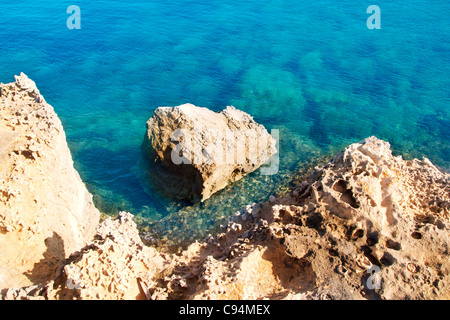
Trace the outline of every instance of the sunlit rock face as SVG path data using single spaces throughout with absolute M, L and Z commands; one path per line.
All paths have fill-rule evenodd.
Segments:
M 3 292 L 5 298 L 72 299 L 345 299 L 448 299 L 450 286 L 449 245 L 450 204 L 449 175 L 442 172 L 426 159 L 409 161 L 393 156 L 388 142 L 371 137 L 342 150 L 323 166 L 317 168 L 291 189 L 290 194 L 282 198 L 272 197 L 266 202 L 250 204 L 230 217 L 219 232 L 193 244 L 176 254 L 160 253 L 141 242 L 132 214 L 121 212 L 115 220 L 108 218 L 102 222 L 93 241 L 66 261 L 61 274 L 53 281 L 34 286 Z
M 38 283 L 52 278 L 58 267 L 59 262 L 84 246 L 92 238 L 99 220 L 99 211 L 94 207 L 91 196 L 74 167 L 71 155 L 61 123 L 53 109 L 45 100 L 32 80 L 22 73 L 14 82 L 1 85 L 0 108 L 0 248 L 0 288 L 18 287 Z
M 161 186 L 176 197 L 193 201 L 203 201 L 229 184 L 240 179 L 245 175 L 257 169 L 268 161 L 276 152 L 276 141 L 263 126 L 255 122 L 251 116 L 244 112 L 230 106 L 220 112 L 216 113 L 206 108 L 197 107 L 190 104 L 186 104 L 175 107 L 161 107 L 156 110 L 151 118 L 147 123 L 147 132 L 144 139 L 143 152 L 153 167 L 149 172 Z

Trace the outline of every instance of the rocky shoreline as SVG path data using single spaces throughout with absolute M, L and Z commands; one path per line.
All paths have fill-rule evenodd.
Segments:
M 267 202 L 250 204 L 230 217 L 219 233 L 193 243 L 179 254 L 163 253 L 143 243 L 131 213 L 121 212 L 116 219 L 109 217 L 98 224 L 99 214 L 73 166 L 62 127 L 53 110 L 39 93 L 34 83 L 22 74 L 13 84 L 1 85 L 0 126 L 1 144 L 0 193 L 0 243 L 3 250 L 1 254 L 0 290 L 2 299 L 303 299 L 450 299 L 450 264 L 449 253 L 450 235 L 450 175 L 441 171 L 427 159 L 407 161 L 392 155 L 389 143 L 372 137 L 351 145 L 337 154 L 325 165 L 318 167 L 285 197 L 278 199 L 272 196 Z M 18 257 L 14 247 L 28 248 L 27 256 Z M 35 270 L 35 278 L 25 277 L 30 270 Z M 37 187 L 35 181 L 45 181 L 49 181 Z M 61 181 L 74 181 L 68 186 Z

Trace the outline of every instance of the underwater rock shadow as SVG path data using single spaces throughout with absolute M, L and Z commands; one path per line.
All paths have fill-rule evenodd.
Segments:
M 150 202 L 157 212 L 164 212 L 165 208 L 155 195 L 156 189 L 146 189 L 147 183 L 143 177 L 144 173 L 140 166 L 141 154 L 139 147 L 135 148 L 130 147 L 125 149 L 116 150 L 112 150 L 105 148 L 92 148 L 82 151 L 78 157 L 79 160 L 78 169 L 89 190 L 94 196 L 94 201 L 97 207 L 103 212 L 109 214 L 116 214 L 120 211 L 129 211 L 134 214 L 140 208 L 148 206 Z M 90 170 L 84 170 L 83 167 L 90 168 Z M 92 176 L 92 172 L 96 172 L 96 176 Z

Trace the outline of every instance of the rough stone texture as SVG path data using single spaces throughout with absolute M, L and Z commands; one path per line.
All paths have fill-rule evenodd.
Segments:
M 69 254 L 82 247 L 94 232 L 99 213 L 92 205 L 91 198 L 73 167 L 61 125 L 52 109 L 25 75 L 21 75 L 14 84 L 1 85 L 0 126 L 0 264 L 0 296 L 4 299 L 324 299 L 450 299 L 449 229 L 450 225 L 450 175 L 439 170 L 428 159 L 408 161 L 392 155 L 389 143 L 371 137 L 346 148 L 325 165 L 317 168 L 286 197 L 281 199 L 271 196 L 268 202 L 251 204 L 230 218 L 219 234 L 194 243 L 178 255 L 162 254 L 142 243 L 131 214 L 121 212 L 115 220 L 108 218 L 98 226 L 94 240 L 67 258 Z M 162 129 L 162 142 L 171 135 Z M 232 113 L 240 111 L 227 108 Z
M 6 293 L 8 297 L 61 299 L 84 298 L 110 299 L 114 298 L 187 299 L 450 299 L 449 229 L 450 204 L 449 175 L 440 171 L 427 160 L 404 161 L 401 157 L 393 157 L 388 143 L 371 137 L 340 152 L 325 166 L 318 168 L 286 198 L 278 199 L 272 196 L 269 202 L 250 204 L 228 220 L 221 233 L 194 243 L 178 255 L 163 255 L 143 245 L 129 214 L 122 213 L 118 219 L 103 222 L 95 241 L 70 259 L 61 276 L 51 283 Z M 139 296 L 135 283 L 139 277 L 147 290 Z
M 427 160 L 404 161 L 401 157 L 393 157 L 388 143 L 372 137 L 346 148 L 323 167 L 316 169 L 289 197 L 279 200 L 275 198 L 266 203 L 254 204 L 243 209 L 240 215 L 230 220 L 224 233 L 208 239 L 204 244 L 194 244 L 184 255 L 185 264 L 174 268 L 171 275 L 160 281 L 152 298 L 187 299 L 262 299 L 450 299 L 449 225 L 450 203 L 449 175 L 440 171 Z
M 60 276 L 55 280 L 52 288 L 48 288 L 45 294 L 48 299 L 111 299 L 115 300 L 122 299 L 146 299 L 147 287 L 152 284 L 152 280 L 156 274 L 164 269 L 165 265 L 164 256 L 159 254 L 154 248 L 144 246 L 139 236 L 136 225 L 133 221 L 130 213 L 121 212 L 115 220 L 108 218 L 100 224 L 94 241 L 79 252 L 71 256 L 67 261 Z
M 40 283 L 54 277 L 60 261 L 87 244 L 94 234 L 99 218 L 99 212 L 94 207 L 91 196 L 75 170 L 62 126 L 52 107 L 46 103 L 33 81 L 22 73 L 13 83 L 1 84 L 0 91 L 0 246 L 0 288 L 20 287 Z
M 147 131 L 143 145 L 143 153 L 151 162 L 149 173 L 164 188 L 171 194 L 181 198 L 193 201 L 203 201 L 229 184 L 238 180 L 267 162 L 276 151 L 276 142 L 263 126 L 256 123 L 251 116 L 230 106 L 218 113 L 189 104 L 175 107 L 161 107 L 156 110 L 151 118 L 147 123 Z M 181 151 L 184 159 L 182 164 L 173 162 L 172 151 Z M 177 130 L 183 130 L 182 136 L 177 136 Z

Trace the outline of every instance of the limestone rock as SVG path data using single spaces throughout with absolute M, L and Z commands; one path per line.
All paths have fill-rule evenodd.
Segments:
M 22 74 L 16 83 L 1 86 L 0 136 L 4 142 L 0 146 L 0 287 L 0 295 L 5 299 L 370 299 L 450 299 L 450 175 L 440 170 L 427 159 L 406 161 L 401 156 L 393 157 L 389 143 L 373 137 L 352 145 L 340 152 L 322 167 L 318 167 L 286 197 L 270 197 L 268 202 L 250 204 L 230 217 L 220 233 L 194 243 L 179 254 L 163 254 L 143 244 L 132 214 L 121 212 L 116 219 L 108 218 L 99 225 L 93 240 L 67 258 L 68 253 L 85 243 L 98 218 L 90 197 L 73 168 L 61 125 L 50 106 L 45 102 L 31 81 Z M 202 199 L 217 191 L 218 181 L 229 181 L 214 170 L 219 168 L 212 164 L 176 169 L 166 161 L 177 144 L 170 140 L 177 128 L 188 128 L 188 132 L 200 134 L 202 144 L 218 132 L 210 128 L 261 128 L 247 115 L 231 107 L 219 114 L 190 105 L 179 107 L 158 109 L 148 124 L 148 137 L 143 147 L 175 174 L 184 174 L 186 181 L 180 183 L 186 196 Z M 209 122 L 209 129 L 196 129 L 193 124 Z M 195 154 L 185 139 L 176 141 L 184 143 L 184 150 Z M 208 151 L 205 157 L 213 161 L 217 155 Z M 239 167 L 243 175 L 246 171 L 247 163 Z M 194 181 L 182 170 L 191 170 Z M 23 272 L 34 281 L 24 281 Z M 167 184 L 176 184 L 172 180 L 166 179 Z M 198 190 L 191 186 L 198 182 Z
M 231 218 L 223 233 L 212 239 L 191 245 L 179 260 L 184 267 L 173 267 L 171 274 L 158 282 L 160 289 L 153 298 L 176 299 L 421 299 L 448 299 L 450 290 L 450 199 L 449 174 L 442 172 L 427 159 L 408 161 L 392 155 L 389 143 L 372 137 L 361 142 L 353 144 L 338 154 L 325 166 L 318 168 L 287 197 L 259 205 L 259 215 L 255 218 L 242 214 Z M 188 290 L 180 285 L 179 279 L 186 279 Z M 230 227 L 237 222 L 241 225 L 240 230 Z
M 149 294 L 148 290 L 152 284 L 154 276 L 164 269 L 166 263 L 164 258 L 153 248 L 144 246 L 140 238 L 132 215 L 122 211 L 115 219 L 109 217 L 99 225 L 94 241 L 78 252 L 74 254 L 67 260 L 62 273 L 55 281 L 56 285 L 46 291 L 47 298 L 58 299 L 82 299 L 86 300 L 99 299 L 146 299 Z
M 99 213 L 93 204 L 91 196 L 75 170 L 62 125 L 52 107 L 46 103 L 33 81 L 22 73 L 15 82 L 0 85 L 0 264 L 0 288 L 13 288 L 32 285 L 49 280 L 54 277 L 60 262 L 74 252 L 82 248 L 93 237 L 99 218 Z
M 189 104 L 175 107 L 161 107 L 156 110 L 151 118 L 147 123 L 147 131 L 143 145 L 144 155 L 152 162 L 149 172 L 168 192 L 180 198 L 196 201 L 203 201 L 229 184 L 240 179 L 245 175 L 255 170 L 268 161 L 272 155 L 276 153 L 276 142 L 263 126 L 256 123 L 251 116 L 230 106 L 218 113 Z
M 237 214 L 231 215 L 222 232 L 215 236 L 209 235 L 204 242 L 195 242 L 179 254 L 160 254 L 140 242 L 135 225 L 128 214 L 121 214 L 118 219 L 105 221 L 99 228 L 96 240 L 71 259 L 53 290 L 47 285 L 46 298 L 69 299 L 108 299 L 144 297 L 143 293 L 138 294 L 136 279 L 141 279 L 147 289 L 145 298 L 156 299 L 429 299 L 448 299 L 450 290 L 449 238 L 450 214 L 449 175 L 442 172 L 427 160 L 406 161 L 392 155 L 388 143 L 372 137 L 346 148 L 325 165 L 316 169 L 287 197 L 247 206 Z M 9 296 L 22 296 L 36 289 L 8 292 Z M 37 298 L 35 294 L 28 298 Z

